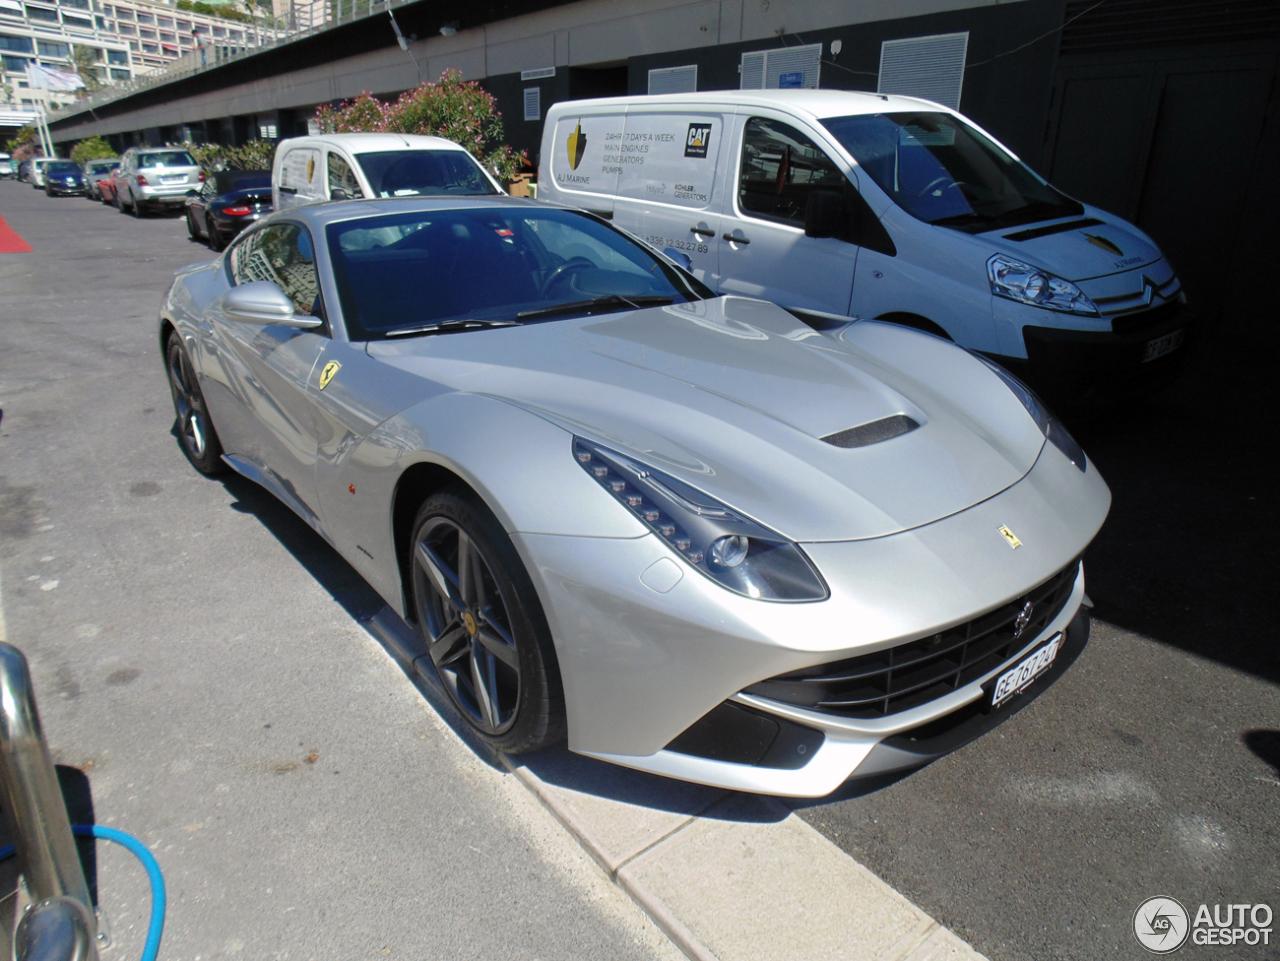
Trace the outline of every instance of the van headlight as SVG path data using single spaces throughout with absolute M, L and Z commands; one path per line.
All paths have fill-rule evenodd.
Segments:
M 1058 311 L 1097 316 L 1099 312 L 1095 304 L 1073 283 L 1005 255 L 997 254 L 988 259 L 987 266 L 991 290 L 994 295 L 1035 306 Z
M 1058 449 L 1083 473 L 1087 471 L 1087 458 L 1082 448 L 1036 394 L 1023 382 L 997 363 L 974 351 L 969 352 L 982 362 L 998 376 L 1018 399 L 1034 420 L 1048 441 Z
M 775 532 L 739 514 L 703 492 L 627 456 L 575 436 L 573 443 L 574 460 L 602 487 L 695 569 L 729 590 L 754 599 L 777 601 L 815 601 L 827 598 L 828 589 L 817 570 L 799 546 Z

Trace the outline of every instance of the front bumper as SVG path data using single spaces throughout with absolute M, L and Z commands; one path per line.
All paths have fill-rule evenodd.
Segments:
M 986 675 L 947 695 L 898 714 L 868 719 L 844 718 L 747 695 L 746 688 L 787 672 L 877 651 L 931 635 L 1009 603 L 1050 578 L 1085 550 L 1110 508 L 1110 494 L 1093 466 L 1082 475 L 1057 449 L 1047 444 L 1035 466 L 1022 480 L 987 501 L 923 527 L 876 539 L 802 544 L 831 586 L 831 597 L 823 602 L 788 604 L 760 602 L 732 594 L 686 567 L 653 534 L 631 539 L 569 537 L 516 533 L 512 537 L 534 582 L 554 638 L 565 691 L 570 749 L 614 763 L 719 787 L 780 795 L 818 797 L 829 793 L 851 776 L 887 769 L 884 758 L 868 759 L 878 744 L 936 722 L 981 698 Z M 673 741 L 727 701 L 787 722 L 786 731 L 808 756 L 796 767 L 731 762 L 667 750 Z M 1056 616 L 1013 659 L 1073 620 L 1084 596 L 1082 573 Z M 656 564 L 677 567 L 682 575 L 661 594 L 644 573 Z M 1016 531 L 1023 544 L 1015 552 L 998 532 L 1003 524 Z
M 1030 326 L 1022 328 L 1028 358 L 1021 372 L 1032 385 L 1052 400 L 1070 404 L 1109 400 L 1157 389 L 1174 380 L 1184 367 L 1197 331 L 1196 317 L 1189 308 L 1175 299 L 1150 309 L 1112 318 L 1112 331 L 1086 331 Z M 1181 345 L 1165 355 L 1149 361 L 1143 361 L 1147 345 L 1178 330 L 1183 332 Z

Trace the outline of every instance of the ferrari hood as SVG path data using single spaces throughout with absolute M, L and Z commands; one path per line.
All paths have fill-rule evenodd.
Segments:
M 1025 228 L 1009 229 L 978 235 L 1002 252 L 1030 262 L 1068 280 L 1076 282 L 1132 269 L 1154 262 L 1162 256 L 1158 248 L 1137 229 L 1121 221 L 1115 221 L 1098 211 L 1089 210 L 1091 215 L 1058 224 L 1036 225 Z M 1087 225 L 1067 230 L 1054 229 L 1082 221 Z
M 1028 473 L 1043 446 L 1043 436 L 1016 398 L 978 359 L 938 338 L 886 324 L 859 321 L 833 334 L 816 332 L 773 304 L 726 296 L 700 302 L 522 326 L 372 343 L 367 350 L 375 358 L 462 392 L 483 393 L 535 413 L 573 432 L 625 452 L 679 478 L 796 541 L 852 540 L 882 536 L 929 523 L 994 496 Z M 901 434 L 850 449 L 823 439 L 888 418 Z M 565 464 L 576 470 L 566 442 Z M 554 486 L 555 478 L 529 480 Z

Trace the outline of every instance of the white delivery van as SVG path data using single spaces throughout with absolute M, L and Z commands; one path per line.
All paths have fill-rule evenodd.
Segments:
M 304 203 L 385 197 L 490 195 L 504 193 L 498 183 L 466 150 L 454 142 L 438 137 L 381 133 L 350 133 L 284 139 L 277 147 L 272 174 L 273 206 L 277 210 Z
M 718 292 L 769 299 L 793 310 L 889 320 L 940 334 L 1001 361 L 1056 397 L 1080 401 L 1166 380 L 1180 366 L 1191 322 L 1179 280 L 1151 238 L 1123 220 L 1066 196 L 1039 177 L 996 140 L 953 110 L 921 99 L 858 92 L 790 89 L 714 92 L 559 102 L 548 111 L 540 158 L 538 198 L 591 210 L 681 260 Z

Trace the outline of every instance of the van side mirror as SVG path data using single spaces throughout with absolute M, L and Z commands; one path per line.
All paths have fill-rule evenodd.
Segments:
M 272 281 L 255 281 L 231 288 L 220 299 L 220 308 L 229 319 L 241 322 L 263 325 L 279 325 L 310 329 L 323 326 L 323 321 L 317 317 L 297 315 L 292 300 Z
M 836 236 L 840 231 L 845 219 L 845 214 L 843 198 L 840 192 L 832 190 L 813 190 L 809 195 L 806 207 L 805 222 L 805 236 L 819 238 Z

